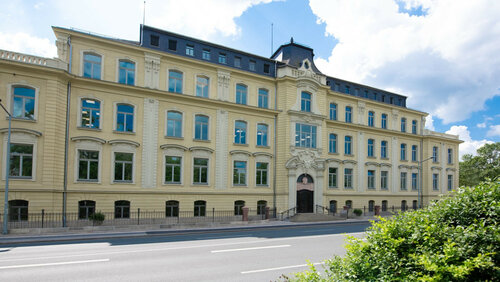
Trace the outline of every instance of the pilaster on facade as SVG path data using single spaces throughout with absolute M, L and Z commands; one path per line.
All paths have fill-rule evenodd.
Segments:
M 398 181 L 400 176 L 399 172 L 398 157 L 399 148 L 398 143 L 398 138 L 396 137 L 392 137 L 391 142 L 391 165 L 392 169 L 391 174 L 392 181 L 391 182 L 391 189 L 392 193 L 397 193 L 398 191 L 398 186 L 400 183 L 400 181 Z
M 358 124 L 363 125 L 365 122 L 365 115 L 366 103 L 362 101 L 358 101 Z
M 397 109 L 392 109 L 391 115 L 392 119 L 391 125 L 392 123 L 391 129 L 396 131 L 400 130 L 398 121 L 399 115 L 399 110 Z
M 155 99 L 145 98 L 144 101 L 143 135 L 142 166 L 142 188 L 154 188 L 157 184 L 157 171 L 158 149 L 158 117 L 159 101 Z
M 161 57 L 150 53 L 145 53 L 145 73 L 144 86 L 149 88 L 158 89 L 159 89 L 159 83 L 160 65 Z
M 215 189 L 219 189 L 223 190 L 227 189 L 228 179 L 228 136 L 227 136 L 229 124 L 229 115 L 227 111 L 223 110 L 217 110 L 216 129 L 216 155 L 215 178 Z
M 229 101 L 229 96 L 230 98 L 229 91 L 229 87 L 230 81 L 231 75 L 230 77 L 230 72 L 219 70 L 218 69 L 217 76 L 218 74 L 218 78 L 217 99 L 218 99 L 222 101 Z
M 57 58 L 63 62 L 67 64 L 69 60 L 67 59 L 69 58 L 68 53 L 68 48 L 69 50 L 68 44 L 69 36 L 67 35 L 59 35 L 56 40 L 56 44 L 58 56 Z
M 358 188 L 358 192 L 363 192 L 365 191 L 364 187 L 365 171 L 365 155 L 364 146 L 365 148 L 364 141 L 364 136 L 363 132 L 358 132 L 358 136 L 357 137 L 358 141 L 357 150 L 357 176 Z

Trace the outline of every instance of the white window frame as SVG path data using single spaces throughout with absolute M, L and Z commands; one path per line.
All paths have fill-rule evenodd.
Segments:
M 137 106 L 129 101 L 124 101 L 122 102 L 113 102 L 113 131 L 116 133 L 134 134 L 136 133 L 137 125 Z M 128 105 L 133 107 L 133 130 L 132 132 L 122 131 L 118 131 L 117 128 L 117 123 L 118 119 L 117 117 L 118 111 L 117 107 L 119 106 L 117 105 Z M 102 110 L 101 112 L 101 122 L 102 120 Z M 80 117 L 81 119 L 81 114 Z
M 211 117 L 208 113 L 200 112 L 195 112 L 197 113 L 193 113 L 192 126 L 193 130 L 192 131 L 193 137 L 193 141 L 210 142 L 211 140 Z M 207 138 L 206 140 L 202 139 L 195 139 L 196 133 L 195 134 L 196 126 L 196 116 L 199 115 L 200 115 L 208 117 L 208 130 Z
M 76 128 L 83 129 L 97 130 L 101 130 L 102 128 L 103 123 L 104 119 L 103 104 L 103 100 L 92 95 L 85 95 L 87 96 L 82 96 L 78 97 L 78 104 L 77 121 Z M 82 101 L 83 99 L 87 99 L 94 100 L 98 101 L 100 105 L 99 112 L 100 119 L 99 126 L 98 128 L 94 128 L 86 127 L 81 126 L 82 120 Z
M 116 142 L 110 141 L 111 145 L 111 160 L 112 162 L 110 176 L 110 184 L 124 184 L 131 185 L 135 184 L 136 176 L 136 169 L 137 165 L 136 158 L 136 149 L 138 144 L 136 145 L 129 142 L 119 141 Z M 132 181 L 130 182 L 119 181 L 115 181 L 114 177 L 115 167 L 115 153 L 129 153 L 133 154 L 132 163 Z
M 210 94 L 211 78 L 206 74 L 196 74 L 194 78 L 194 96 L 199 97 L 206 98 L 210 98 Z M 198 79 L 199 77 L 207 79 L 207 96 L 198 96 L 197 94 Z
M 135 86 L 137 85 L 137 68 L 138 66 L 137 61 L 132 59 L 128 57 L 125 57 L 121 58 L 117 58 L 116 61 L 116 71 L 115 80 L 116 82 L 124 85 Z M 120 61 L 127 61 L 134 64 L 134 82 L 133 84 L 129 84 L 121 83 L 119 81 Z M 102 67 L 101 70 L 102 72 Z
M 40 88 L 31 84 L 22 82 L 24 83 L 18 82 L 20 83 L 15 83 L 7 84 L 7 95 L 5 103 L 6 108 L 9 109 L 9 110 L 12 115 L 13 111 L 13 100 L 14 94 L 13 92 L 15 87 L 20 87 L 31 88 L 35 90 L 35 94 L 34 115 L 34 119 L 18 118 L 12 117 L 13 120 L 20 121 L 36 122 L 38 119 L 38 114 L 39 96 Z M 4 117 L 8 118 L 8 116 L 6 112 Z
M 184 94 L 185 90 L 185 86 L 186 80 L 185 72 L 180 69 L 181 68 L 176 67 L 172 67 L 167 69 L 167 73 L 166 90 L 169 92 L 177 94 Z M 182 74 L 181 91 L 182 92 L 172 92 L 169 90 L 169 86 L 170 74 L 171 71 L 177 72 Z
M 250 131 L 250 124 L 247 120 L 243 119 L 235 119 L 233 122 L 232 140 L 233 144 L 240 145 L 248 145 L 249 143 L 249 137 L 248 135 Z M 236 129 L 236 122 L 242 122 L 246 124 L 245 137 L 245 143 L 235 143 Z
M 258 122 L 255 129 L 255 143 L 257 147 L 269 147 L 270 141 L 270 127 L 267 123 L 263 122 Z M 266 126 L 267 144 L 265 145 L 258 145 L 258 141 L 259 137 L 258 135 L 259 131 L 258 127 L 260 126 L 258 125 L 264 125 Z M 248 128 L 248 124 L 247 122 L 247 126 Z
M 167 138 L 184 138 L 185 119 L 185 113 L 179 109 L 177 108 L 169 108 L 165 110 L 165 129 L 164 136 Z M 181 114 L 181 135 L 180 137 L 172 136 L 168 136 L 168 112 L 172 112 L 177 112 Z M 194 132 L 194 128 L 193 126 L 193 130 Z
M 16 130 L 12 130 L 10 144 L 24 144 L 33 146 L 32 163 L 32 173 L 31 178 L 23 178 L 9 177 L 9 180 L 18 181 L 36 181 L 37 158 L 38 148 L 37 149 L 38 138 L 42 134 L 38 132 L 27 130 L 25 131 L 16 132 Z M 2 180 L 6 180 L 6 176 L 7 154 L 7 141 L 8 137 L 7 135 L 7 131 L 3 132 L 4 133 L 3 140 L 2 175 Z M 10 167 L 9 172 L 10 174 Z
M 192 186 L 209 186 L 211 185 L 212 159 L 213 150 L 209 148 L 203 147 L 192 147 L 191 149 L 190 147 L 191 155 L 191 169 L 190 182 Z M 208 159 L 207 170 L 207 183 L 194 183 L 194 160 L 195 158 L 199 158 Z
M 94 53 L 92 54 L 97 55 L 101 56 L 101 77 L 97 80 L 104 80 L 105 66 L 105 58 L 104 54 L 93 49 L 86 49 L 80 51 L 80 76 L 83 77 L 84 77 L 84 57 L 85 53 Z M 88 78 L 91 79 L 96 79 L 94 78 Z
M 82 139 L 80 140 L 76 140 L 74 151 L 75 152 L 74 157 L 74 183 L 101 184 L 102 178 L 102 160 L 103 150 L 102 145 L 105 143 L 90 139 Z M 78 179 L 79 171 L 79 150 L 99 151 L 98 164 L 98 177 L 97 181 L 87 181 Z

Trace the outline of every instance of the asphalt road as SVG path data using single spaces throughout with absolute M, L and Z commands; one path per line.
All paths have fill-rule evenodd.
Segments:
M 286 227 L 274 227 L 267 229 L 255 229 L 206 232 L 198 232 L 129 238 L 64 242 L 20 244 L 0 246 L 0 281 L 273 281 L 283 274 L 288 274 L 306 269 L 307 260 L 313 263 L 319 263 L 335 254 L 340 255 L 344 254 L 345 233 L 361 238 L 369 223 L 351 223 Z

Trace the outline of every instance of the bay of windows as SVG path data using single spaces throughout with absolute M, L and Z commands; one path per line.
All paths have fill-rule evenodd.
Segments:
M 174 111 L 168 111 L 167 114 L 167 136 L 170 137 L 174 137 L 181 138 L 182 136 L 182 113 Z
M 78 150 L 78 157 L 79 157 L 78 161 L 79 165 L 78 170 L 78 181 L 98 181 L 99 159 L 99 151 L 85 150 Z
M 337 188 L 337 168 L 334 168 L 330 167 L 329 170 L 329 182 L 328 187 L 331 188 Z
M 233 178 L 233 185 L 246 185 L 247 167 L 247 163 L 244 161 L 234 161 Z
M 198 140 L 208 140 L 208 138 L 209 118 L 206 116 L 200 115 L 196 115 L 195 118 L 195 139 Z
M 88 53 L 84 53 L 83 66 L 83 76 L 88 78 L 99 79 L 101 78 L 101 56 L 94 54 Z
M 302 92 L 301 95 L 301 111 L 307 112 L 311 112 L 311 94 L 304 92 Z
M 173 156 L 165 156 L 165 183 L 170 184 L 180 184 L 181 182 L 181 165 L 182 159 L 181 157 Z
M 209 79 L 206 77 L 201 76 L 197 76 L 196 87 L 196 96 L 208 98 L 209 84 Z
M 130 85 L 134 85 L 135 81 L 135 63 L 129 61 L 121 60 L 119 62 L 119 75 L 118 82 L 124 84 Z
M 348 106 L 345 109 L 345 122 L 350 123 L 352 123 L 352 108 Z
M 337 135 L 332 133 L 329 136 L 329 153 L 337 153 Z
M 268 126 L 264 124 L 258 124 L 257 127 L 257 146 L 268 146 Z
M 193 168 L 193 183 L 196 184 L 208 184 L 208 164 L 209 160 L 205 158 L 194 158 L 193 163 L 194 163 Z
M 237 144 L 246 144 L 246 137 L 247 127 L 247 123 L 243 121 L 236 121 L 235 124 L 235 132 L 234 143 Z
M 35 106 L 35 89 L 26 87 L 17 86 L 13 88 L 12 107 L 12 117 L 17 118 L 29 119 L 33 120 L 35 118 L 34 114 Z
M 168 91 L 176 93 L 182 93 L 183 75 L 181 72 L 173 70 L 169 70 L 169 74 Z
M 90 99 L 82 99 L 81 114 L 81 127 L 84 127 L 98 129 L 100 125 L 100 102 L 96 100 Z
M 268 163 L 261 162 L 257 162 L 256 165 L 256 185 L 264 185 L 262 186 L 268 185 Z
M 117 131 L 126 132 L 133 132 L 134 130 L 133 125 L 134 127 L 134 107 L 130 105 L 124 104 L 118 104 L 117 107 L 117 120 L 116 129 Z
M 337 120 L 337 104 L 331 103 L 330 106 L 330 110 L 329 115 L 330 120 Z
M 345 136 L 345 141 L 344 145 L 345 143 L 344 154 L 347 155 L 351 155 L 352 153 L 352 137 L 350 136 Z
M 15 178 L 32 178 L 33 170 L 33 145 L 29 144 L 17 144 L 11 143 L 10 148 L 10 163 L 9 176 Z
M 115 152 L 114 155 L 115 159 L 114 174 L 114 181 L 117 182 L 132 182 L 133 170 L 133 154 L 131 153 Z
M 310 148 L 316 148 L 316 126 L 304 124 L 297 123 L 296 126 L 296 137 L 295 146 L 299 147 Z
M 248 89 L 246 85 L 241 84 L 237 84 L 236 87 L 236 103 L 246 105 L 247 103 L 247 93 Z
M 258 94 L 258 107 L 263 108 L 268 108 L 268 101 L 269 99 L 268 90 L 264 89 L 259 89 Z

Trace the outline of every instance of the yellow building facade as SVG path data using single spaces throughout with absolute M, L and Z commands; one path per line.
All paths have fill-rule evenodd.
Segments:
M 270 59 L 146 26 L 141 26 L 141 40 L 136 42 L 104 37 L 69 29 L 53 27 L 57 39 L 58 57 L 53 60 L 0 50 L 0 99 L 12 115 L 9 206 L 12 220 L 25 220 L 29 212 L 74 213 L 83 218 L 98 210 L 123 215 L 124 210 L 164 211 L 167 216 L 183 211 L 193 211 L 194 215 L 203 216 L 207 210 L 236 210 L 245 205 L 260 214 L 266 206 L 281 211 L 294 208 L 299 212 L 311 212 L 323 207 L 336 211 L 346 206 L 388 209 L 392 207 L 416 207 L 420 186 L 423 205 L 458 186 L 458 137 L 424 130 L 426 113 L 406 108 L 406 97 L 324 75 L 314 66 L 312 49 L 292 42 L 280 47 Z M 0 120 L 2 155 L 2 181 L 6 178 L 8 118 Z

